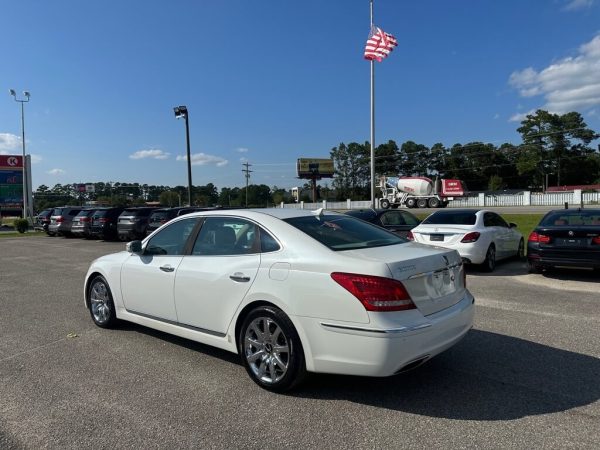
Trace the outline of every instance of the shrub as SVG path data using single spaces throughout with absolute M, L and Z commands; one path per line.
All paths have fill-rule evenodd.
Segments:
M 20 233 L 24 233 L 28 229 L 29 225 L 28 220 L 23 218 L 19 218 L 14 220 L 13 225 L 18 232 Z

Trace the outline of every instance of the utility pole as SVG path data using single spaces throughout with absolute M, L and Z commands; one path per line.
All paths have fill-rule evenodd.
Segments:
M 246 209 L 248 206 L 248 186 L 250 177 L 250 173 L 254 171 L 249 170 L 249 167 L 251 167 L 251 165 L 249 162 L 242 163 L 242 165 L 246 168 L 242 169 L 243 174 L 244 173 L 245 173 L 246 183 L 246 194 L 245 203 Z

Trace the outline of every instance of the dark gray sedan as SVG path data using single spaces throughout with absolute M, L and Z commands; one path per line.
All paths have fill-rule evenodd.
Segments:
M 351 210 L 346 212 L 346 214 L 374 224 L 384 228 L 402 237 L 407 237 L 408 232 L 415 227 L 420 224 L 421 221 L 411 213 L 407 211 L 396 209 L 370 209 Z

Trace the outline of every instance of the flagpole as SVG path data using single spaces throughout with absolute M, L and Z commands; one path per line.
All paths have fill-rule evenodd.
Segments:
M 370 104 L 371 108 L 370 141 L 370 188 L 371 204 L 372 208 L 375 208 L 375 135 L 375 72 L 374 59 L 371 59 L 370 64 L 371 75 L 370 79 L 371 95 L 371 100 Z M 371 31 L 374 25 L 373 18 L 373 0 L 370 0 L 370 19 Z

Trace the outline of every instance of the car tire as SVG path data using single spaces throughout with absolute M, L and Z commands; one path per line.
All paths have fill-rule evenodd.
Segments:
M 429 199 L 428 204 L 429 208 L 437 208 L 440 206 L 440 202 L 437 198 L 433 197 Z
M 521 239 L 518 246 L 517 253 L 516 252 L 515 258 L 520 261 L 524 260 L 525 256 L 524 241 L 524 239 Z
M 253 381 L 264 389 L 275 392 L 285 392 L 297 386 L 306 377 L 305 359 L 299 336 L 292 322 L 284 312 L 273 306 L 261 306 L 252 310 L 244 319 L 238 337 L 238 349 L 244 366 Z
M 416 206 L 419 208 L 426 208 L 428 204 L 427 201 L 427 199 L 418 199 L 416 203 Z
M 380 202 L 380 207 L 383 209 L 388 209 L 390 206 L 390 204 L 389 200 L 385 199 L 381 199 Z
M 91 281 L 88 288 L 88 300 L 89 308 L 92 319 L 96 325 L 102 328 L 112 328 L 117 323 L 116 314 L 112 294 L 109 286 L 105 278 L 101 275 L 97 275 Z
M 482 268 L 487 272 L 493 272 L 496 266 L 496 252 L 494 244 L 491 244 L 488 248 L 487 252 L 486 253 L 486 257 L 482 265 Z
M 416 200 L 414 198 L 410 198 L 408 199 L 407 199 L 405 203 L 406 203 L 407 208 L 415 208 L 416 206 Z

